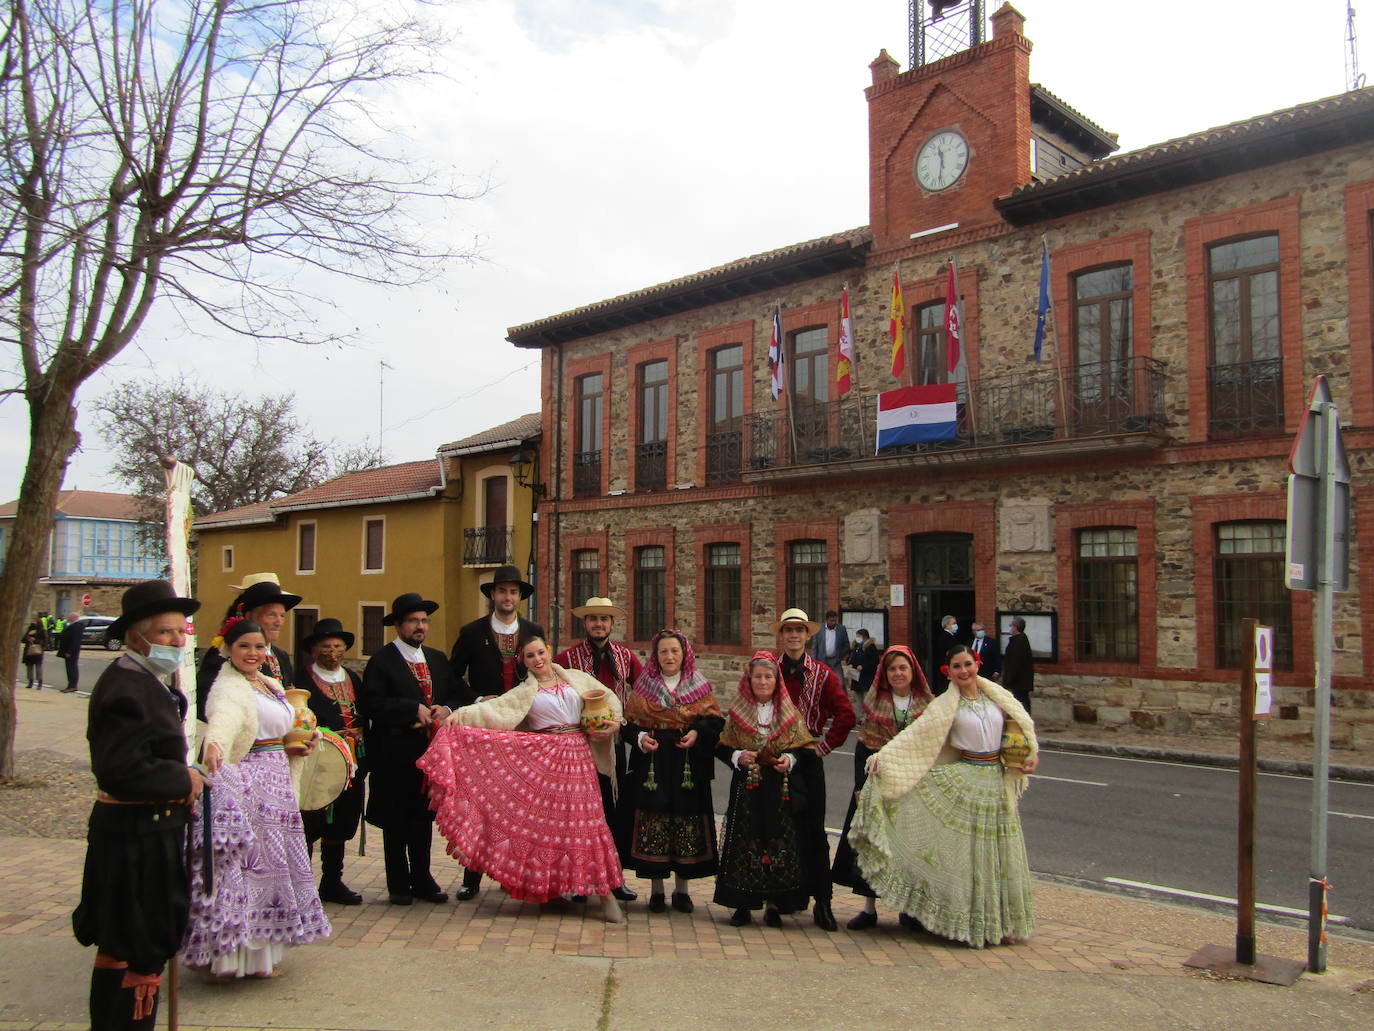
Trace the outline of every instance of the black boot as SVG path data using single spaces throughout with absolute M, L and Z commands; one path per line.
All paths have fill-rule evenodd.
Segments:
M 89 1000 L 91 1031 L 122 1031 L 131 1024 L 132 998 L 124 999 L 127 993 L 121 986 L 125 970 L 95 967 L 92 972 Z
M 411 905 L 413 901 L 409 865 L 407 857 L 408 850 L 406 835 L 404 829 L 387 827 L 382 830 L 387 890 L 389 894 L 389 901 L 394 905 Z
M 361 895 L 349 889 L 342 879 L 345 843 L 321 841 L 321 852 L 322 874 L 319 884 L 319 894 L 321 901 L 335 903 L 347 906 L 360 905 L 363 900 Z
M 482 875 L 480 871 L 465 869 L 461 886 L 458 891 L 456 897 L 458 901 L 468 901 L 476 896 L 480 887 Z

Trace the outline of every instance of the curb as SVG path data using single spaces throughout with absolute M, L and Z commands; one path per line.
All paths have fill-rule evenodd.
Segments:
M 1238 758 L 1234 756 L 1175 749 L 1045 738 L 1041 740 L 1042 748 L 1066 752 L 1181 763 L 1235 769 L 1239 766 Z M 1279 759 L 1259 759 L 1258 764 L 1259 771 L 1311 778 L 1313 769 L 1311 761 Z M 1374 784 L 1374 767 L 1330 764 L 1329 779 Z

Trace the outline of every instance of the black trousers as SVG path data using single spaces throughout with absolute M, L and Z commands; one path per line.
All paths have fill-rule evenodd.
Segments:
M 80 675 L 79 655 L 69 655 L 64 658 L 65 663 L 67 680 L 67 687 L 72 690 L 78 687 Z
M 816 901 L 831 902 L 833 892 L 828 837 L 826 831 L 826 802 L 824 761 L 813 754 L 805 755 L 792 775 L 801 774 L 805 781 L 808 804 L 805 810 L 798 814 L 798 844 L 802 862 L 804 886 Z
M 429 818 L 424 818 L 382 828 L 386 883 L 389 894 L 411 895 L 418 891 L 435 891 L 438 887 L 431 874 L 430 857 L 432 838 L 432 823 Z

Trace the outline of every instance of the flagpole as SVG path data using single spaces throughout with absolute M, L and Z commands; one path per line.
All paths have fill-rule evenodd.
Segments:
M 1066 395 L 1065 378 L 1068 370 L 1059 361 L 1057 338 L 1056 332 L 1054 342 L 1054 371 L 1057 387 L 1059 410 L 1059 415 L 1064 437 L 1068 438 L 1068 411 Z M 1048 279 L 1049 259 L 1049 252 L 1047 236 L 1042 233 L 1042 248 L 1044 275 Z M 1046 323 L 1051 322 L 1053 315 L 1052 304 L 1046 304 Z
M 857 349 L 853 329 L 854 322 L 852 308 L 852 299 L 849 295 L 847 280 L 842 286 L 842 297 L 848 300 L 848 311 L 842 310 L 840 314 L 842 329 L 847 313 L 849 326 L 849 343 L 851 354 L 849 358 L 850 393 L 856 394 L 859 420 L 861 424 L 861 444 L 866 448 L 868 444 L 867 423 L 864 418 L 862 394 L 859 388 L 857 373 Z
M 776 323 L 778 331 L 779 364 L 782 372 L 783 388 L 787 404 L 787 412 L 792 464 L 796 464 L 798 459 L 797 442 L 795 427 L 795 397 L 793 388 L 792 379 L 786 367 L 787 363 L 782 360 L 785 353 L 785 338 L 781 326 L 781 301 L 776 301 Z
M 969 365 L 967 357 L 969 349 L 966 344 L 968 336 L 966 327 L 963 297 L 958 284 L 958 269 L 957 260 L 951 255 L 950 264 L 953 274 L 956 304 L 958 315 L 960 335 L 960 361 L 964 368 L 964 380 L 968 401 L 969 420 L 972 437 L 975 443 L 978 436 L 978 426 L 975 394 L 972 380 L 968 373 Z

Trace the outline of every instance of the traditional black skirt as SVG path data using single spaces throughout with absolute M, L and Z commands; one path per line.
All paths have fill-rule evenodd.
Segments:
M 127 805 L 96 802 L 88 824 L 88 844 L 80 901 L 72 917 L 75 937 L 84 946 L 94 945 L 102 952 L 127 962 L 131 970 L 141 974 L 160 974 L 169 959 L 179 950 L 188 920 L 189 898 L 185 861 L 185 837 L 189 811 L 182 805 Z

